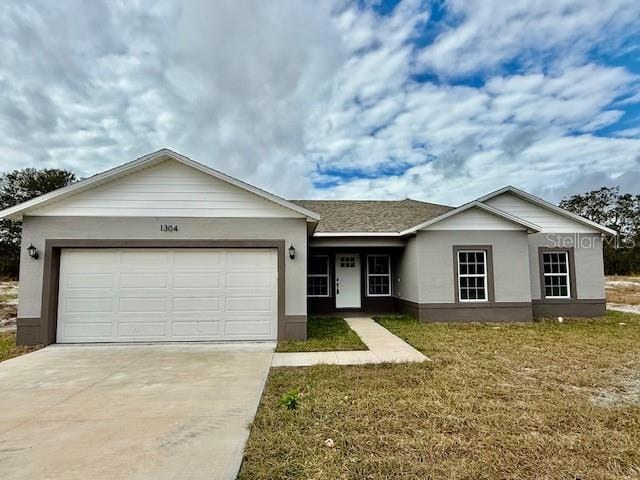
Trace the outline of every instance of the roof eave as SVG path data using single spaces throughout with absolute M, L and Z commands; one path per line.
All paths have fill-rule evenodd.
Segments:
M 401 236 L 400 232 L 317 232 L 312 236 L 317 237 L 379 237 L 397 237 Z
M 476 199 L 477 202 L 484 202 L 505 193 L 509 192 L 522 199 L 528 201 L 548 210 L 572 220 L 595 229 L 606 235 L 617 236 L 618 233 L 616 231 L 566 210 L 529 193 L 509 185 Z
M 509 222 L 521 226 L 528 232 L 536 233 L 541 231 L 541 227 L 537 225 L 520 218 L 484 204 L 477 201 L 472 201 L 457 208 L 449 211 L 439 216 L 424 222 L 399 233 L 403 236 L 411 234 L 417 231 L 428 227 L 446 219 L 473 208 L 477 208 Z
M 60 200 L 71 194 L 76 194 L 97 187 L 122 176 L 132 173 L 152 164 L 169 159 L 175 160 L 261 197 L 304 216 L 310 222 L 319 222 L 321 217 L 318 213 L 295 204 L 247 183 L 241 181 L 193 160 L 169 149 L 165 148 L 100 173 L 75 183 L 48 193 L 1 211 L 0 218 L 7 218 L 15 220 L 21 220 L 24 214 L 34 208 L 42 207 L 52 202 Z

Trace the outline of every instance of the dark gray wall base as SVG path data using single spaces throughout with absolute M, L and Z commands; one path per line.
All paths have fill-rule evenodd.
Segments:
M 396 307 L 396 311 L 405 315 L 407 315 L 419 320 L 420 318 L 420 311 L 418 303 L 402 299 L 395 297 Z
M 24 346 L 43 344 L 41 324 L 40 318 L 18 318 L 17 321 L 16 344 Z
M 548 300 L 532 300 L 534 317 L 555 317 L 559 316 L 576 317 L 595 317 L 604 315 L 606 312 L 606 299 L 571 299 L 567 301 L 555 300 Z
M 529 321 L 537 317 L 553 317 L 557 316 L 578 317 L 596 317 L 606 314 L 606 301 L 602 299 L 537 300 L 530 302 L 502 302 L 468 305 L 452 304 L 420 304 L 406 300 L 396 298 L 396 305 L 397 311 L 413 317 L 423 322 L 467 322 L 478 321 L 495 322 L 518 321 Z
M 533 319 L 531 302 L 497 302 L 493 303 L 462 305 L 458 303 L 442 303 L 420 304 L 397 298 L 399 311 L 412 316 L 423 322 L 472 322 L 476 321 L 489 322 L 518 322 L 529 321 Z
M 280 339 L 283 340 L 307 340 L 307 315 L 286 315 L 284 322 L 284 332 Z

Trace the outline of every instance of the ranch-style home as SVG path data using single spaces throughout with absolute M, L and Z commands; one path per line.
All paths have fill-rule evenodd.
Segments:
M 18 344 L 55 343 L 269 340 L 306 338 L 307 315 L 399 312 L 408 313 L 423 321 L 528 321 L 537 316 L 595 316 L 605 313 L 602 243 L 616 232 L 566 211 L 516 188 L 506 187 L 457 208 L 412 200 L 392 201 L 356 201 L 286 200 L 230 177 L 172 151 L 164 149 L 0 212 L 0 217 L 23 221 L 18 322 Z

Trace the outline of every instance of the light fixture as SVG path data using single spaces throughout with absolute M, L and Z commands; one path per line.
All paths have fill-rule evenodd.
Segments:
M 28 250 L 29 256 L 34 260 L 39 258 L 39 254 L 36 248 L 33 244 L 30 244 L 30 245 L 27 250 Z
M 291 244 L 288 250 L 290 259 L 294 259 L 295 257 L 295 247 Z

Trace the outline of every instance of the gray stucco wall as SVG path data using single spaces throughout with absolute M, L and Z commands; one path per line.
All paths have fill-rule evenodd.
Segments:
M 307 309 L 306 300 L 307 234 L 306 223 L 304 219 L 206 218 L 117 218 L 53 217 L 25 217 L 23 223 L 18 316 L 25 318 L 41 317 L 41 308 L 44 258 L 33 260 L 29 258 L 26 249 L 32 242 L 44 256 L 45 239 L 165 239 L 170 240 L 193 239 L 239 240 L 248 239 L 276 240 L 285 239 L 287 249 L 292 242 L 296 249 L 296 258 L 292 261 L 287 255 L 285 261 L 285 315 L 298 316 L 306 316 Z M 160 232 L 160 224 L 177 224 L 180 228 L 179 232 L 171 233 Z
M 395 276 L 396 280 L 395 295 L 402 299 L 418 303 L 418 264 L 416 243 L 416 237 L 410 237 L 407 241 L 405 248 L 402 255 L 396 264 Z
M 537 300 L 541 298 L 540 277 L 538 254 L 538 247 L 550 247 L 574 248 L 576 282 L 575 289 L 578 299 L 605 299 L 604 278 L 603 251 L 602 237 L 599 233 L 590 234 L 584 233 L 575 234 L 539 233 L 528 236 L 530 265 L 531 298 Z
M 418 293 L 418 303 L 455 303 L 455 283 L 453 265 L 453 245 L 492 245 L 495 294 L 495 302 L 531 302 L 531 293 L 527 233 L 523 231 L 419 231 L 416 238 L 417 243 Z

